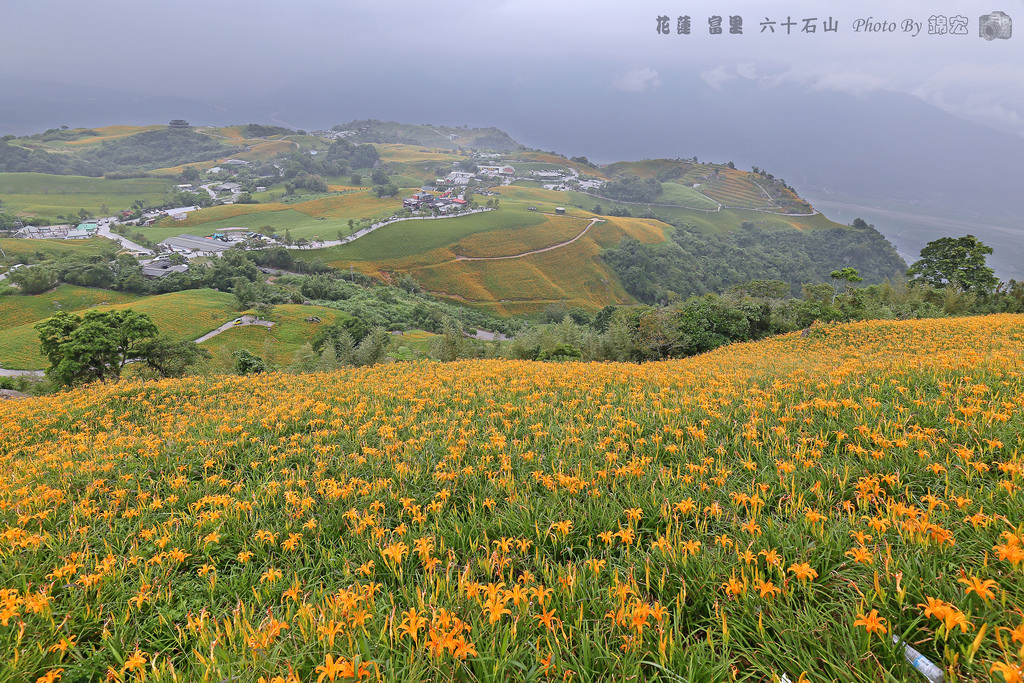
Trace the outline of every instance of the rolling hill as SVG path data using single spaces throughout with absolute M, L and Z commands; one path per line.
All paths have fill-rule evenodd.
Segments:
M 185 220 L 162 219 L 137 231 L 154 243 L 183 232 L 205 235 L 237 227 L 313 242 L 338 242 L 355 232 L 402 213 L 401 196 L 443 177 L 453 169 L 505 164 L 515 167 L 515 183 L 474 179 L 477 204 L 497 201 L 496 210 L 465 216 L 391 222 L 350 243 L 304 250 L 301 257 L 388 280 L 398 273 L 410 276 L 433 294 L 505 315 L 537 311 L 554 302 L 596 310 L 606 305 L 630 303 L 662 288 L 638 285 L 629 263 L 608 256 L 628 239 L 647 246 L 656 261 L 669 253 L 673 272 L 711 268 L 715 277 L 675 278 L 669 290 L 682 297 L 740 283 L 740 277 L 784 279 L 798 289 L 800 282 L 820 282 L 833 269 L 850 266 L 863 270 L 868 283 L 898 275 L 905 265 L 873 228 L 862 232 L 831 222 L 802 199 L 786 182 L 762 170 L 750 174 L 726 165 L 682 159 L 649 159 L 597 167 L 586 161 L 523 148 L 500 131 L 356 121 L 319 136 L 256 124 L 189 130 L 122 127 L 58 130 L 7 142 L 9 148 L 118 169 L 136 168 L 158 177 L 123 180 L 18 173 L 0 174 L 0 193 L 6 188 L 5 206 L 24 215 L 75 208 L 116 210 L 166 191 L 187 164 L 202 169 L 232 158 L 284 176 L 265 180 L 268 192 L 253 195 L 253 203 L 214 206 L 190 213 Z M 400 195 L 380 198 L 372 187 L 359 184 L 371 168 L 363 167 L 354 177 L 326 177 L 316 193 L 296 185 L 308 169 L 342 167 L 321 163 L 331 158 L 372 165 L 400 189 Z M 701 235 L 731 235 L 742 229 L 779 237 L 793 257 L 775 254 L 763 269 L 734 267 L 745 238 L 705 240 Z M 673 247 L 686 233 L 700 237 L 701 253 Z M 813 234 L 821 230 L 835 231 L 833 241 Z M 168 136 L 181 137 L 186 146 L 169 145 Z
M 904 639 L 958 680 L 988 680 L 992 671 L 1015 672 L 1024 540 L 1021 530 L 1021 315 L 832 325 L 675 361 L 633 365 L 476 360 L 453 363 L 400 363 L 347 371 L 96 384 L 73 392 L 6 403 L 0 408 L 0 520 L 4 524 L 0 606 L 15 630 L 0 642 L 7 680 L 33 680 L 60 671 L 64 680 L 97 680 L 107 673 L 158 680 L 294 677 L 304 681 L 345 666 L 388 681 L 436 681 L 462 671 L 467 680 L 591 680 L 770 679 L 912 680 L 916 675 L 890 637 Z

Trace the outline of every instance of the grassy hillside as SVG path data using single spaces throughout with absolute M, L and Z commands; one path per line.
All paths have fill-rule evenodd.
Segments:
M 235 298 L 230 294 L 207 289 L 184 291 L 148 297 L 108 306 L 96 306 L 96 310 L 102 310 L 130 308 L 138 312 L 150 315 L 160 332 L 175 339 L 188 340 L 195 339 L 235 317 Z M 9 369 L 41 369 L 47 367 L 47 360 L 40 354 L 38 333 L 33 326 L 36 322 L 51 316 L 43 314 L 37 320 L 6 328 L 0 328 L 0 364 Z M 116 299 L 117 293 L 109 293 L 108 301 Z M 24 316 L 20 311 L 15 315 Z
M 1024 594 L 1020 448 L 1024 386 L 1019 367 L 1024 317 L 1000 317 L 853 324 L 734 346 L 684 361 L 641 365 L 504 362 L 406 363 L 325 374 L 193 379 L 103 386 L 0 405 L 3 614 L 11 626 L 0 631 L 4 679 L 30 681 L 60 669 L 64 680 L 95 680 L 107 674 L 155 681 L 290 677 L 304 682 L 342 666 L 387 681 L 468 680 L 773 680 L 913 681 L 914 674 L 890 636 L 909 641 L 954 680 L 1014 680 Z
M 163 200 L 164 194 L 175 185 L 172 180 L 157 178 L 141 178 L 121 180 L 35 173 L 0 173 L 0 197 L 8 210 L 19 215 L 53 217 L 77 212 L 82 209 L 97 215 L 106 215 L 129 208 L 134 201 L 140 200 L 147 204 L 158 204 Z
M 56 240 L 0 238 L 0 247 L 7 256 L 6 263 L 33 263 L 72 255 L 84 257 L 117 251 L 118 247 L 117 243 L 102 237 L 94 237 L 89 239 L 75 240 Z
M 573 238 L 595 214 L 577 207 L 594 208 L 600 202 L 606 214 L 618 205 L 575 192 L 561 192 L 517 185 L 499 187 L 500 210 L 488 213 L 434 221 L 408 221 L 386 226 L 350 244 L 309 252 L 324 262 L 342 269 L 352 266 L 372 276 L 391 270 L 408 273 L 433 293 L 504 314 L 534 312 L 557 300 L 591 309 L 633 301 L 620 278 L 601 255 L 604 250 L 617 247 L 624 237 L 633 237 L 645 244 L 663 244 L 673 227 L 656 220 L 607 216 L 580 240 L 548 252 L 507 260 L 469 261 L 459 257 L 513 256 L 563 243 Z M 810 231 L 841 228 L 822 215 L 791 216 L 736 209 L 705 211 L 657 205 L 655 213 L 661 218 L 711 234 L 730 233 L 746 222 L 767 230 Z M 843 254 L 825 254 L 823 261 L 840 268 Z M 815 274 L 799 271 L 794 277 L 812 280 Z M 553 216 L 557 207 L 567 208 L 567 216 Z M 679 191 L 694 191 L 676 184 Z
M 282 234 L 289 229 L 293 239 L 319 237 L 323 239 L 337 240 L 339 229 L 347 236 L 352 231 L 347 221 L 370 217 L 385 218 L 401 208 L 401 198 L 378 198 L 368 189 L 357 189 L 346 186 L 335 186 L 340 193 L 313 198 L 245 205 L 239 204 L 211 207 L 190 213 L 186 220 L 178 221 L 168 218 L 160 220 L 153 227 L 139 229 L 152 240 L 157 241 L 186 232 L 208 235 L 227 227 L 267 228 Z
M 501 151 L 517 150 L 521 146 L 505 133 L 495 128 L 476 129 L 426 125 L 408 124 L 370 120 L 358 120 L 338 125 L 339 129 L 351 131 L 355 134 L 347 139 L 359 143 L 392 143 L 418 145 L 434 148 L 450 150 L 467 149 L 491 149 Z
M 500 313 L 535 312 L 558 300 L 590 309 L 664 295 L 663 288 L 641 282 L 621 268 L 612 269 L 604 251 L 633 236 L 645 244 L 662 244 L 675 228 L 711 234 L 734 233 L 745 223 L 802 242 L 795 233 L 840 228 L 803 202 L 785 182 L 763 173 L 746 173 L 724 165 L 665 159 L 620 162 L 600 169 L 551 154 L 511 147 L 498 158 L 469 153 L 498 134 L 490 129 L 456 129 L 360 121 L 347 128 L 357 133 L 334 147 L 357 143 L 374 143 L 391 181 L 403 187 L 401 195 L 448 172 L 456 162 L 511 163 L 521 175 L 532 170 L 562 170 L 566 186 L 576 189 L 577 175 L 607 180 L 603 187 L 551 192 L 532 180 L 490 188 L 498 194 L 476 195 L 477 203 L 499 200 L 499 211 L 434 221 L 409 221 L 388 225 L 348 245 L 306 252 L 301 256 L 387 280 L 391 271 L 411 275 L 431 292 Z M 182 233 L 209 235 L 224 229 L 241 227 L 308 240 L 336 240 L 402 210 L 401 196 L 379 199 L 370 187 L 351 187 L 351 177 L 326 177 L 327 193 L 286 195 L 283 182 L 253 197 L 260 203 L 219 206 L 192 212 L 184 222 L 164 219 L 139 231 L 154 242 Z M 256 160 L 296 151 L 325 150 L 330 141 L 251 124 L 218 129 L 204 128 L 189 132 L 190 141 L 204 136 L 227 156 Z M 886 276 L 903 269 L 887 265 L 899 256 L 882 240 L 871 241 L 866 255 L 846 247 L 816 249 L 812 259 L 798 243 L 793 258 L 776 257 L 759 272 L 783 272 L 794 283 L 821 281 L 821 273 L 851 265 L 865 270 L 868 262 L 886 263 Z M 131 135 L 127 129 L 54 132 L 58 140 L 17 142 L 27 144 L 77 146 L 82 155 L 145 150 L 145 137 L 164 135 L 157 129 Z M 743 281 L 733 249 L 699 254 L 700 262 L 715 273 L 714 288 L 720 289 Z M 116 193 L 104 198 L 108 208 L 129 203 L 129 194 L 146 189 L 124 180 L 125 186 L 97 185 L 95 190 Z M 85 177 L 66 185 L 60 200 L 72 207 L 87 200 Z M 575 242 L 583 219 L 592 219 L 597 211 L 609 219 Z M 24 206 L 53 210 L 57 203 L 46 204 L 45 197 L 12 195 Z M 706 291 L 677 277 L 670 291 L 685 296 Z M 699 264 L 692 254 L 670 265 L 676 272 L 695 271 Z M 364 176 L 371 156 L 357 155 L 349 150 Z M 568 210 L 569 217 L 548 217 L 558 206 Z M 468 261 L 464 258 L 521 257 L 509 260 Z M 297 156 L 283 163 L 298 164 L 297 160 L 327 158 Z M 883 277 L 872 271 L 866 280 L 879 281 Z M 530 255 L 526 253 L 551 247 L 555 250 Z M 180 166 L 159 171 L 178 174 Z
M 273 327 L 251 326 L 232 328 L 202 343 L 202 347 L 210 351 L 213 356 L 210 365 L 214 371 L 233 372 L 234 362 L 230 353 L 242 349 L 247 349 L 263 358 L 270 363 L 285 367 L 289 365 L 295 352 L 306 343 L 312 342 L 314 336 L 322 326 L 330 325 L 343 315 L 340 311 L 319 306 L 288 305 L 276 305 L 270 318 L 275 323 Z M 315 316 L 321 319 L 320 323 L 307 322 L 306 318 Z
M 74 312 L 100 305 L 127 303 L 134 301 L 139 298 L 132 294 L 107 290 L 79 287 L 62 283 L 52 291 L 37 295 L 10 295 L 0 297 L 0 330 L 38 321 L 49 317 L 60 311 Z
M 204 169 L 230 157 L 253 161 L 264 160 L 299 150 L 320 150 L 329 147 L 329 141 L 306 135 L 286 134 L 277 129 L 274 135 L 262 136 L 255 134 L 268 131 L 250 125 L 225 128 L 204 127 L 173 130 L 164 125 L 142 126 L 115 126 L 93 129 L 74 129 L 20 138 L 7 142 L 0 142 L 0 172 L 36 172 L 98 176 L 114 172 L 150 171 L 162 175 L 176 175 L 188 164 Z

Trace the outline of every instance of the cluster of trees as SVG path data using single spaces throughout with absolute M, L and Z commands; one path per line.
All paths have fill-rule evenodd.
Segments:
M 213 138 L 188 129 L 167 129 L 146 131 L 122 138 L 111 139 L 81 153 L 83 158 L 104 170 L 147 169 L 163 168 L 222 157 L 229 153 L 229 148 Z
M 231 293 L 241 281 L 253 283 L 264 278 L 250 255 L 260 254 L 260 261 L 267 263 L 275 262 L 296 266 L 287 249 L 279 248 L 268 254 L 230 250 L 210 267 L 192 263 L 186 272 L 172 274 L 156 280 L 149 280 L 144 277 L 138 260 L 130 254 L 117 254 L 115 245 L 111 249 L 96 255 L 72 255 L 47 261 L 39 264 L 10 271 L 8 279 L 18 286 L 21 294 L 40 294 L 61 283 L 142 294 L 157 294 L 208 287 Z
M 483 329 L 509 334 L 521 328 L 525 323 L 520 320 L 495 317 L 481 311 L 438 300 L 422 290 L 412 277 L 396 275 L 394 287 L 381 285 L 357 273 L 351 274 L 332 272 L 302 276 L 280 276 L 275 283 L 287 287 L 297 287 L 304 300 L 341 311 L 361 321 L 366 328 L 380 327 L 387 330 L 420 329 L 437 333 L 443 329 L 446 319 L 454 320 L 465 329 Z
M 723 297 L 708 295 L 665 307 L 651 306 L 607 307 L 592 317 L 581 311 L 569 312 L 560 320 L 532 327 L 517 335 L 508 346 L 508 357 L 533 360 L 606 360 L 639 362 L 681 357 L 704 352 L 728 343 L 761 338 L 772 330 L 772 312 L 768 302 L 750 297 Z
M 129 363 L 138 363 L 152 374 L 162 377 L 182 377 L 189 367 L 210 356 L 209 352 L 190 341 L 179 341 L 160 335 L 156 326 L 147 314 L 126 309 L 100 312 L 91 310 L 83 316 L 62 312 L 34 326 L 39 334 L 41 351 L 51 364 L 46 373 L 49 379 L 63 386 L 71 386 L 96 381 L 117 380 Z
M 928 243 L 920 252 L 921 258 L 908 269 L 907 275 L 916 281 L 926 283 L 935 287 L 954 286 L 965 292 L 982 295 L 992 292 L 1000 283 L 993 270 L 985 265 L 986 255 L 993 252 L 992 248 L 985 245 L 972 235 L 957 238 L 945 237 Z
M 62 175 L 80 175 L 98 177 L 108 173 L 130 173 L 150 169 L 161 168 L 221 157 L 227 153 L 227 148 L 215 139 L 186 129 L 165 129 L 143 132 L 122 138 L 108 140 L 79 152 L 53 153 L 40 149 L 30 149 L 17 144 L 16 138 L 6 136 L 0 140 L 0 172 L 33 172 Z
M 333 126 L 333 131 L 355 131 L 350 140 L 363 143 L 389 143 L 439 147 L 462 150 L 458 142 L 444 140 L 438 137 L 437 132 L 429 123 L 422 126 L 410 126 L 388 123 L 375 120 L 355 120 L 350 122 Z M 507 152 L 525 148 L 517 143 L 503 131 L 494 127 L 475 129 L 471 130 L 472 148 Z M 470 132 L 465 126 L 459 126 L 460 130 Z
M 184 190 L 179 190 L 175 189 L 166 194 L 164 200 L 164 207 L 167 208 L 194 206 L 207 207 L 214 205 L 214 200 L 207 192 L 203 191 L 196 192 Z
M 294 193 L 296 189 L 305 189 L 314 193 L 324 193 L 328 192 L 328 185 L 323 176 L 302 171 L 285 183 L 286 194 L 290 195 Z
M 50 153 L 38 148 L 30 149 L 16 144 L 16 139 L 12 136 L 5 136 L 0 141 L 0 172 L 9 173 L 34 172 L 61 175 L 80 175 L 97 177 L 103 175 L 103 169 L 91 161 L 83 158 L 79 155 Z
M 601 186 L 600 195 L 618 201 L 641 203 L 653 202 L 662 192 L 661 183 L 655 178 L 642 179 L 635 176 L 627 176 L 619 180 L 607 183 Z
M 241 127 L 240 132 L 245 139 L 268 137 L 279 135 L 288 135 L 293 133 L 293 131 L 284 127 L 251 123 Z
M 49 129 L 41 133 L 30 136 L 31 139 L 44 142 L 57 141 L 72 141 L 88 137 L 92 137 L 98 135 L 97 131 L 90 129 L 79 129 L 71 130 L 66 126 Z
M 5 211 L 4 203 L 0 199 L 0 231 L 12 231 L 18 229 L 23 223 L 19 218 Z
M 379 167 L 374 169 L 371 175 L 371 179 L 374 185 L 374 192 L 379 197 L 388 197 L 398 194 L 399 190 L 396 184 L 392 183 L 387 173 L 384 168 Z
M 725 290 L 732 286 L 753 280 L 782 280 L 789 283 L 795 295 L 803 282 L 827 282 L 836 263 L 853 268 L 869 283 L 879 283 L 888 278 L 901 278 L 906 265 L 889 242 L 871 226 L 858 219 L 852 227 L 807 231 L 780 229 L 766 229 L 745 221 L 738 229 L 723 234 L 710 234 L 690 226 L 682 225 L 676 227 L 668 243 L 647 246 L 632 238 L 625 237 L 617 248 L 605 250 L 601 256 L 614 270 L 628 292 L 642 302 L 649 303 Z
M 324 178 L 346 176 L 358 169 L 373 169 L 380 159 L 378 151 L 373 145 L 367 144 L 356 145 L 344 139 L 339 139 L 332 143 L 326 152 L 315 156 L 296 152 L 278 159 L 281 169 L 281 175 L 286 181 L 286 189 L 290 195 L 298 188 L 304 188 L 314 192 L 327 192 L 327 185 Z M 355 172 L 352 176 L 353 184 L 362 184 L 362 175 Z
M 699 354 L 729 343 L 759 339 L 770 335 L 810 328 L 813 324 L 868 319 L 895 319 L 1003 312 L 1024 312 L 1024 283 L 1012 282 L 985 298 L 954 287 L 936 288 L 928 284 L 888 283 L 856 288 L 856 271 L 844 269 L 834 272 L 834 284 L 805 285 L 801 298 L 789 298 L 789 284 L 782 281 L 756 281 L 732 288 L 723 295 L 709 294 L 661 306 L 606 307 L 593 317 L 581 309 L 549 308 L 542 323 L 525 329 L 509 343 L 506 353 L 509 357 L 536 360 L 565 360 L 646 362 Z

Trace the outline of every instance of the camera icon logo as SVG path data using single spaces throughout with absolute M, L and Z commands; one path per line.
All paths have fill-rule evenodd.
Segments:
M 1010 38 L 1012 34 L 1012 19 L 1005 13 L 1001 11 L 995 11 L 986 15 L 982 15 L 979 19 L 979 35 L 986 40 L 991 41 L 997 39 L 1005 40 Z

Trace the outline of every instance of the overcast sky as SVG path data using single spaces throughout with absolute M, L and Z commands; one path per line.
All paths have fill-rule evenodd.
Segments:
M 0 43 L 0 76 L 108 87 L 131 92 L 170 94 L 224 102 L 264 95 L 289 82 L 319 81 L 322 87 L 342 87 L 353 72 L 380 79 L 382 97 L 389 97 L 388 80 L 420 73 L 426 78 L 495 85 L 527 83 L 554 68 L 577 70 L 581 78 L 634 94 L 674 88 L 680 75 L 698 75 L 712 87 L 724 89 L 743 80 L 767 87 L 782 83 L 862 95 L 880 89 L 911 93 L 949 112 L 1024 135 L 1024 0 L 937 2 L 930 1 L 833 3 L 798 0 L 649 1 L 481 0 L 428 3 L 403 0 L 369 3 L 350 0 L 182 0 L 162 4 L 125 0 L 38 0 L 7 4 L 5 40 Z M 1019 22 L 1011 39 L 990 41 L 979 38 L 979 16 L 998 10 Z M 932 15 L 968 19 L 968 35 L 928 35 L 928 20 Z M 854 22 L 869 19 L 896 27 L 895 32 L 855 32 Z M 691 35 L 677 34 L 677 18 L 684 13 L 692 18 Z M 709 35 L 708 17 L 723 16 L 723 35 Z M 742 16 L 743 35 L 729 34 L 729 17 Z M 669 16 L 669 35 L 657 34 L 657 16 Z M 800 31 L 808 18 L 816 18 L 814 35 Z M 823 31 L 829 16 L 837 20 L 838 32 Z M 775 33 L 760 30 L 765 20 L 775 21 Z M 786 36 L 787 17 L 795 23 Z

